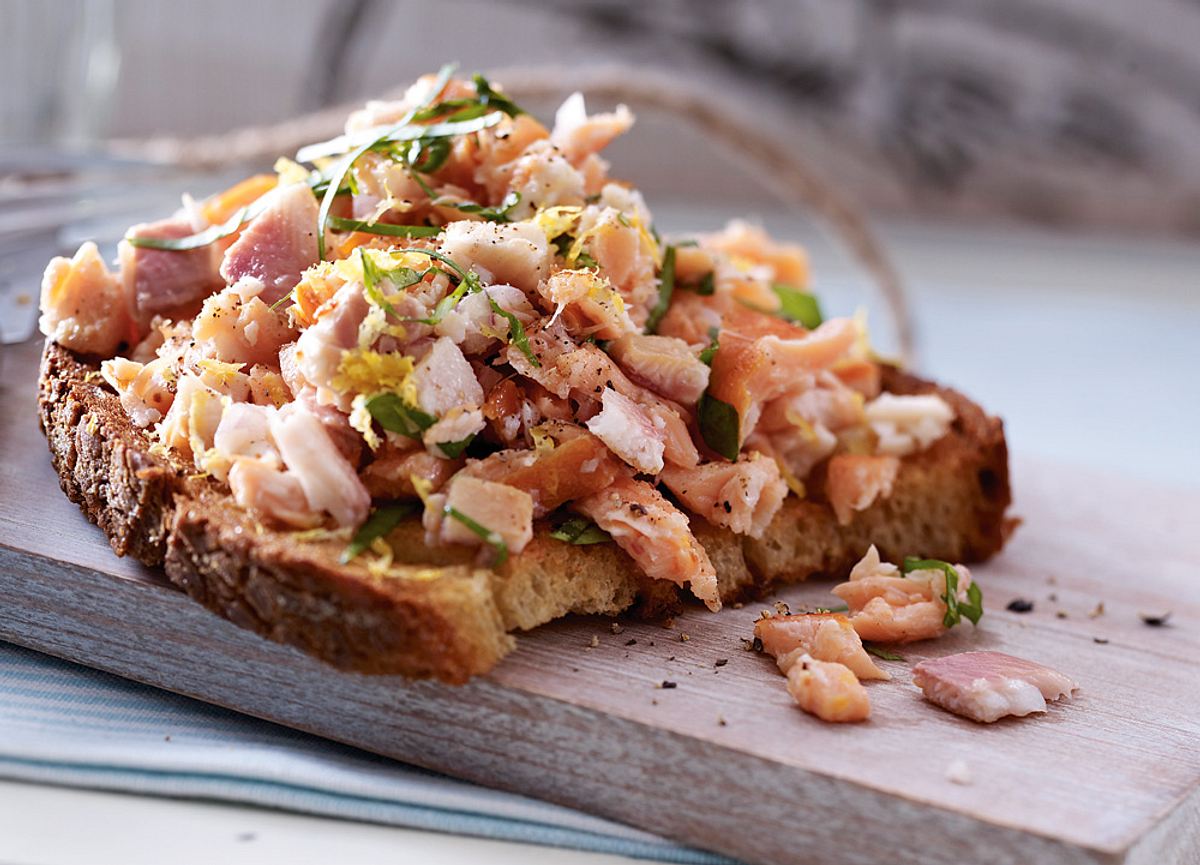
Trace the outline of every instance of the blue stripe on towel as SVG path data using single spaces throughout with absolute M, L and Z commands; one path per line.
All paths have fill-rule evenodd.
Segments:
M 614 854 L 657 861 L 703 865 L 733 865 L 729 859 L 676 844 L 646 832 L 555 805 L 462 782 L 194 700 L 65 662 L 14 645 L 0 643 L 0 777 L 38 782 L 177 797 L 199 797 L 252 804 L 323 816 Z

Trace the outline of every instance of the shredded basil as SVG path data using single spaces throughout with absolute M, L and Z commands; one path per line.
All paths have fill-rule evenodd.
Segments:
M 493 89 L 489 81 L 481 74 L 476 73 L 472 78 L 480 102 L 488 107 L 502 111 L 510 117 L 515 117 L 526 112 L 502 94 Z
M 559 256 L 568 260 L 569 253 L 575 239 L 571 234 L 563 233 L 550 242 L 556 247 Z M 574 263 L 585 268 L 598 268 L 599 264 L 593 256 L 582 248 L 574 259 Z
M 414 171 L 431 174 L 443 167 L 449 157 L 451 150 L 450 140 L 446 138 L 430 138 L 425 135 L 406 146 L 398 150 L 401 157 Z
M 461 440 L 453 442 L 438 442 L 437 445 L 444 455 L 451 459 L 455 459 L 459 457 L 473 441 L 475 436 L 472 434 Z
M 702 362 L 711 367 L 715 356 L 719 348 L 719 328 L 715 326 L 709 328 L 710 344 L 699 353 L 699 358 Z
M 124 239 L 134 247 L 173 251 L 185 251 L 198 249 L 207 246 L 236 232 L 252 217 L 250 205 L 241 208 L 221 224 L 210 226 L 202 231 L 185 237 L 173 238 L 140 237 L 135 235 L 126 235 Z
M 481 131 L 496 125 L 503 119 L 503 114 L 496 111 L 460 120 L 452 120 L 426 125 L 413 122 L 415 116 L 411 113 L 389 127 L 377 127 L 306 146 L 297 151 L 295 158 L 297 162 L 310 163 L 321 159 L 345 155 L 357 151 L 366 152 L 370 150 L 395 152 L 399 149 L 406 149 L 414 142 L 425 144 L 441 139 L 448 139 Z
M 478 215 L 485 220 L 501 223 L 511 222 L 510 213 L 521 201 L 521 193 L 512 190 L 505 198 L 499 207 L 491 208 L 470 202 L 461 204 L 443 204 L 464 213 Z
M 370 547 L 375 540 L 384 537 L 405 519 L 417 513 L 419 506 L 414 502 L 401 502 L 376 508 L 359 529 L 341 554 L 339 560 L 342 564 L 348 563 Z
M 665 251 L 660 276 L 660 285 L 658 299 L 646 322 L 645 329 L 646 333 L 654 333 L 669 307 L 675 284 L 675 267 L 676 247 L 668 246 Z
M 443 229 L 439 226 L 399 225 L 351 219 L 333 216 L 329 219 L 328 224 L 333 230 L 348 232 L 360 232 L 382 236 L 399 237 L 428 237 L 438 235 Z
M 588 545 L 607 542 L 611 540 L 610 535 L 593 522 L 581 516 L 577 516 L 566 520 L 554 528 L 550 533 L 550 537 L 563 542 L 574 545 Z
M 704 296 L 712 296 L 715 292 L 715 273 L 712 271 L 708 271 L 695 286 L 690 287 L 695 293 Z
M 442 262 L 450 266 L 459 281 L 458 286 L 449 294 L 438 302 L 433 311 L 433 315 L 427 318 L 413 320 L 418 322 L 434 326 L 440 323 L 448 312 L 452 310 L 464 295 L 477 293 L 483 289 L 477 274 L 463 268 L 447 256 L 435 250 L 416 248 L 407 248 L 405 252 L 421 254 Z
M 778 283 L 772 285 L 772 290 L 780 300 L 781 306 L 778 315 L 786 319 L 800 324 L 810 330 L 818 327 L 823 321 L 823 317 L 818 300 L 814 295 L 784 284 Z
M 873 645 L 864 643 L 864 649 L 870 654 L 885 660 L 902 662 L 907 659 L 899 654 Z
M 959 574 L 953 566 L 946 562 L 934 559 L 922 559 L 909 556 L 904 559 L 901 569 L 902 573 L 906 575 L 914 571 L 930 569 L 941 570 L 945 575 L 946 594 L 941 597 L 947 608 L 943 621 L 947 629 L 960 623 L 963 617 L 968 619 L 976 625 L 983 614 L 983 605 L 982 592 L 978 585 L 973 583 L 967 590 L 967 601 L 960 601 L 957 596 L 959 580 Z
M 396 393 L 381 393 L 366 399 L 366 409 L 371 415 L 384 429 L 415 439 L 420 439 L 423 431 L 435 423 L 437 418 L 405 403 Z
M 471 77 L 477 91 L 475 96 L 443 101 L 416 113 L 412 119 L 419 121 L 425 121 L 449 115 L 449 119 L 458 120 L 470 119 L 491 111 L 500 111 L 512 118 L 526 112 L 502 94 L 493 89 L 489 81 L 482 75 L 477 73 Z
M 347 174 L 357 159 L 369 150 L 388 140 L 390 135 L 406 127 L 417 110 L 425 107 L 437 97 L 445 86 L 456 67 L 452 64 L 447 64 L 441 69 L 437 78 L 417 107 L 406 115 L 399 123 L 356 148 L 339 161 L 331 173 L 327 190 L 322 198 L 317 223 L 318 259 L 325 260 L 325 229 L 336 194 Z M 302 162 L 314 160 L 311 150 L 307 149 L 297 154 L 297 160 Z M 428 134 L 428 129 L 423 127 L 424 134 Z
M 499 566 L 504 564 L 508 557 L 508 546 L 499 534 L 487 528 L 469 516 L 446 504 L 442 510 L 446 516 L 456 520 L 494 549 L 493 566 Z
M 385 279 L 391 280 L 393 274 L 382 270 L 360 248 L 360 257 L 364 280 L 364 290 L 369 300 L 389 314 L 399 319 L 400 315 L 385 297 L 379 287 L 379 282 Z
M 492 311 L 506 320 L 509 327 L 509 342 L 517 346 L 534 367 L 541 367 L 541 363 L 532 350 L 523 324 L 515 314 L 501 307 L 489 293 L 487 297 Z
M 731 462 L 736 462 L 740 449 L 740 419 L 737 411 L 731 405 L 712 396 L 706 392 L 701 397 L 697 406 L 698 422 L 703 439 L 710 448 Z

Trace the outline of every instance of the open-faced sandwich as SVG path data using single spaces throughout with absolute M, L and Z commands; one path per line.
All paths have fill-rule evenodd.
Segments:
M 820 317 L 803 252 L 741 222 L 704 236 L 663 239 L 638 191 L 611 179 L 599 151 L 633 123 L 629 110 L 588 115 L 578 93 L 563 104 L 549 130 L 480 76 L 461 81 L 446 70 L 419 80 L 399 102 L 372 103 L 349 118 L 344 135 L 312 146 L 220 194 L 128 231 L 112 273 L 92 243 L 48 266 L 40 295 L 46 346 L 40 380 L 41 419 L 64 490 L 106 532 L 115 551 L 158 566 L 194 598 L 234 622 L 348 669 L 460 681 L 489 669 L 515 644 L 511 635 L 572 612 L 666 614 L 692 595 L 711 609 L 780 581 L 822 574 L 843 577 L 872 542 L 887 556 L 915 551 L 949 561 L 982 560 L 1002 547 L 1009 494 L 1003 425 L 964 397 L 877 360 L 860 319 Z

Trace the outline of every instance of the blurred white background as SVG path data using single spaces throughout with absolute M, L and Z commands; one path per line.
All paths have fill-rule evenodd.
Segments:
M 984 217 L 1191 234 L 1200 231 L 1200 65 L 1200 6 L 1190 0 L 701 0 L 214 0 L 198 4 L 150 0 L 0 0 L 0 31 L 6 35 L 0 65 L 8 85 L 0 96 L 0 139 L 7 143 L 93 143 L 106 138 L 204 134 L 276 122 L 305 112 L 386 92 L 451 58 L 480 71 L 554 63 L 617 66 L 632 76 L 647 68 L 668 71 L 741 102 L 759 125 L 803 150 L 805 157 L 876 213 Z M 656 194 L 666 191 L 723 200 L 754 199 L 763 193 L 669 124 L 648 117 L 641 133 L 614 154 L 627 175 Z

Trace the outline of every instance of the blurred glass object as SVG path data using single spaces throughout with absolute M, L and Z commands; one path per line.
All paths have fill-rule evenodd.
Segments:
M 6 35 L 2 64 L 7 82 L 18 82 L 5 88 L 0 126 L 5 143 L 47 143 L 75 147 L 90 144 L 107 135 L 119 76 L 121 54 L 116 28 L 116 0 L 7 0 L 1 7 L 0 28 Z

